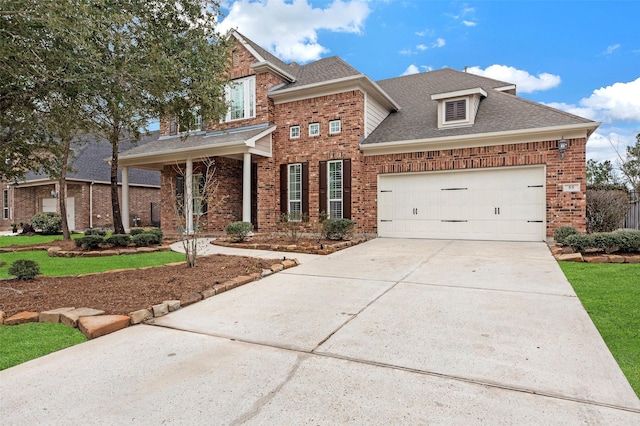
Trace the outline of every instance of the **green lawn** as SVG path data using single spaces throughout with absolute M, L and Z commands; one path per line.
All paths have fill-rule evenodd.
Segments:
M 0 247 L 6 247 L 14 245 L 19 246 L 39 244 L 49 243 L 50 242 L 63 239 L 62 235 L 44 235 L 36 234 L 31 236 L 27 235 L 5 236 L 0 236 Z M 78 238 L 84 236 L 84 234 L 72 234 L 71 237 L 73 239 Z
M 183 261 L 185 258 L 184 254 L 168 251 L 128 255 L 97 257 L 77 257 L 73 258 L 49 257 L 46 251 L 42 250 L 4 253 L 1 257 L 6 264 L 0 267 L 0 278 L 12 278 L 8 273 L 9 266 L 16 260 L 21 259 L 35 260 L 38 264 L 42 275 L 51 276 L 57 276 L 74 275 L 126 268 L 136 268 L 161 265 L 169 263 Z
M 86 337 L 78 330 L 62 324 L 44 323 L 29 323 L 13 326 L 0 326 L 0 371 L 16 365 L 45 355 L 55 351 L 87 341 Z
M 638 396 L 640 396 L 640 264 L 598 264 L 559 262 L 562 269 L 619 365 Z

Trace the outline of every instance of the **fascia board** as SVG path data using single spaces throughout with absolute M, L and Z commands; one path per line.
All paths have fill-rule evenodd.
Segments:
M 367 93 L 382 105 L 390 110 L 397 111 L 400 107 L 383 89 L 364 74 L 360 74 L 339 79 L 319 82 L 297 87 L 281 89 L 268 94 L 275 104 L 279 104 L 316 97 L 329 95 L 339 93 L 350 90 L 360 90 Z
M 266 61 L 262 61 L 251 65 L 251 68 L 258 73 L 271 71 L 280 77 L 292 83 L 296 81 L 294 76 L 281 69 L 270 62 Z
M 264 58 L 248 43 L 244 40 L 245 39 L 239 35 L 236 31 L 231 32 L 235 38 L 259 61 L 257 62 L 266 62 Z
M 482 95 L 483 97 L 487 97 L 487 93 L 483 89 L 478 87 L 479 88 L 475 88 L 462 90 L 437 94 L 432 95 L 430 99 L 435 100 L 447 99 L 466 96 L 478 94 Z
M 420 151 L 468 148 L 506 144 L 525 143 L 564 138 L 588 138 L 598 127 L 601 123 L 588 123 L 540 128 L 478 134 L 398 141 L 370 144 L 361 144 L 360 149 L 365 156 L 406 153 Z

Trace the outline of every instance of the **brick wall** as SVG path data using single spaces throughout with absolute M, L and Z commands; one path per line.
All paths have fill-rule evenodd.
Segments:
M 585 138 L 567 140 L 568 146 L 564 159 L 560 159 L 555 140 L 530 143 L 511 144 L 483 147 L 419 152 L 389 155 L 380 155 L 365 157 L 365 210 L 373 213 L 365 216 L 364 228 L 375 232 L 376 227 L 377 195 L 377 174 L 472 169 L 511 166 L 540 165 L 546 164 L 547 236 L 552 236 L 555 228 L 562 226 L 572 226 L 583 232 L 585 231 L 586 199 L 586 179 Z M 565 183 L 580 183 L 580 192 L 562 192 Z

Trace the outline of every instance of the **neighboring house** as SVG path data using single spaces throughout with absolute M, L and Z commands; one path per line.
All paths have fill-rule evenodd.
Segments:
M 184 138 L 176 121 L 168 118 L 161 120 L 160 139 L 122 153 L 119 160 L 124 172 L 130 167 L 148 168 L 162 172 L 162 226 L 166 233 L 178 232 L 174 209 L 176 199 L 185 196 L 191 214 L 202 214 L 200 222 L 206 233 L 219 233 L 232 221 L 251 221 L 259 232 L 276 232 L 282 212 L 295 218 L 308 213 L 308 230 L 324 211 L 331 217 L 353 219 L 356 233 L 390 237 L 543 241 L 552 235 L 555 228 L 566 225 L 585 231 L 586 187 L 585 145 L 599 123 L 517 97 L 512 84 L 449 69 L 445 69 L 375 82 L 337 57 L 329 57 L 304 65 L 286 64 L 237 32 L 230 62 L 232 83 L 227 90 L 230 109 L 223 122 L 211 122 Z M 202 198 L 199 189 L 202 158 L 214 158 L 219 189 L 228 197 L 219 209 L 204 211 Z
M 111 144 L 105 140 L 88 140 L 83 143 L 73 144 L 74 156 L 71 167 L 67 174 L 67 219 L 70 230 L 83 231 L 90 228 L 113 228 L 110 177 Z M 0 229 L 8 229 L 12 223 L 31 223 L 32 215 L 44 211 L 60 212 L 58 196 L 60 190 L 58 181 L 46 175 L 28 172 L 22 180 L 15 183 L 2 183 L 2 204 L 3 210 Z M 129 174 L 129 226 L 138 224 L 142 225 L 159 224 L 160 220 L 159 208 L 160 196 L 160 174 L 155 171 L 133 169 Z M 158 138 L 158 131 L 148 136 L 144 136 L 138 145 L 142 146 Z M 120 149 L 129 149 L 134 146 L 129 142 L 122 142 Z M 124 209 L 123 202 L 120 209 Z

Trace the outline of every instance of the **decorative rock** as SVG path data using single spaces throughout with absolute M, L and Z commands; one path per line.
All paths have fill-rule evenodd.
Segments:
M 228 291 L 238 286 L 237 280 L 236 282 L 234 279 L 227 281 L 221 285 L 224 285 L 226 291 Z
M 169 313 L 168 307 L 166 303 L 160 303 L 162 304 L 153 305 L 152 308 L 153 313 L 154 317 L 160 317 L 165 315 Z
M 225 284 L 216 284 L 215 286 L 214 284 L 215 291 L 216 289 L 216 294 L 219 294 L 226 291 L 227 289 Z
M 562 254 L 557 257 L 558 262 L 559 261 L 574 262 L 583 262 L 583 258 L 581 253 L 573 253 L 569 254 Z
M 70 311 L 61 313 L 60 316 L 60 321 L 61 323 L 71 327 L 77 327 L 77 322 L 80 317 L 101 315 L 105 313 L 104 311 L 85 307 L 83 308 L 77 308 Z
M 132 254 L 136 254 L 137 252 L 135 248 L 126 248 L 118 250 L 118 254 L 121 255 Z
M 270 267 L 271 271 L 275 273 L 284 270 L 284 266 L 281 264 L 275 264 Z
M 282 262 L 283 269 L 287 269 L 298 265 L 296 263 L 295 261 L 290 259 L 287 259 Z
M 25 311 L 26 312 L 21 312 L 10 317 L 3 321 L 5 325 L 16 325 L 31 322 L 37 322 L 39 313 L 35 312 L 31 312 Z
M 41 312 L 39 315 L 39 322 L 60 323 L 60 314 L 71 311 L 75 309 L 75 307 L 66 307 L 64 308 L 60 308 L 52 310 Z
M 115 256 L 119 254 L 120 253 L 116 250 L 103 250 L 105 251 L 101 251 L 101 256 Z
M 608 258 L 605 256 L 598 256 L 596 257 L 585 257 L 584 260 L 585 262 L 590 263 L 599 263 L 597 264 L 604 263 L 608 263 Z
M 165 300 L 167 301 L 162 302 L 167 304 L 169 312 L 172 312 L 177 310 L 180 309 L 181 305 L 180 304 L 180 300 Z
M 47 253 L 49 257 L 54 257 L 58 256 L 59 251 L 61 250 L 60 247 L 57 247 L 53 246 L 55 247 L 50 247 L 47 249 Z
M 142 309 L 130 313 L 129 315 L 131 324 L 138 324 L 145 321 L 149 320 L 153 318 L 153 313 L 148 309 Z
M 190 305 L 199 301 L 202 300 L 202 296 L 200 293 L 194 292 L 182 297 L 180 300 L 181 306 L 185 307 L 186 306 Z
M 0 324 L 1 326 L 4 322 L 5 316 L 6 315 L 4 311 L 0 311 Z
M 206 299 L 216 295 L 217 293 L 215 287 L 215 285 L 213 288 L 209 288 L 204 290 L 201 292 L 203 300 L 204 299 Z
M 79 318 L 78 323 L 78 327 L 83 334 L 89 339 L 93 339 L 113 332 L 124 328 L 128 326 L 130 322 L 129 316 L 121 315 L 102 315 L 98 316 L 87 316 Z
M 149 253 L 154 252 L 159 250 L 157 248 L 147 247 L 139 247 L 138 249 L 137 247 L 137 252 L 142 253 Z
M 624 263 L 625 261 L 624 257 L 619 255 L 607 255 L 608 259 L 609 259 L 609 263 Z
M 240 286 L 248 283 L 254 281 L 254 278 L 251 276 L 239 276 L 241 277 L 237 277 L 233 280 L 238 284 L 235 286 Z
M 261 275 L 263 277 L 265 277 L 273 274 L 274 272 L 272 270 L 268 269 L 263 269 Z
M 640 256 L 623 256 L 625 260 L 625 263 L 635 264 L 640 263 Z

